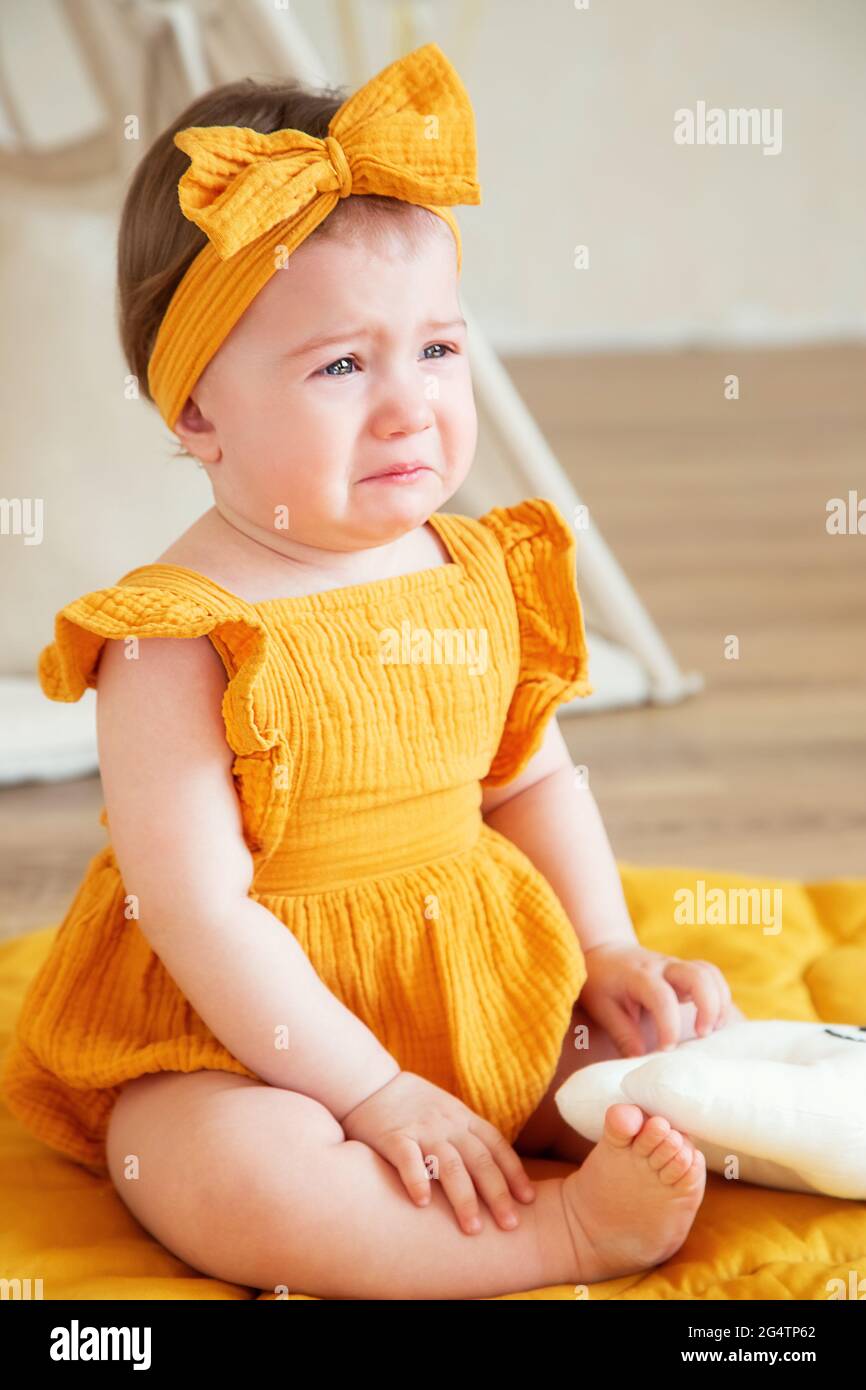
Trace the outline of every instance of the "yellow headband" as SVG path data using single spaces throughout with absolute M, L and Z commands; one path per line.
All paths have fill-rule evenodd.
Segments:
M 330 120 L 324 140 L 290 128 L 266 135 L 248 128 L 229 126 L 192 127 L 174 134 L 174 143 L 191 157 L 191 164 L 178 182 L 181 212 L 207 235 L 208 241 L 182 277 L 160 325 L 147 371 L 150 394 L 171 430 L 201 373 L 250 303 L 291 253 L 349 193 L 389 195 L 426 208 L 444 220 L 456 237 L 458 273 L 463 259 L 458 223 L 444 205 L 480 204 L 473 111 L 466 90 L 452 65 L 435 43 L 428 43 L 392 63 L 346 100 Z

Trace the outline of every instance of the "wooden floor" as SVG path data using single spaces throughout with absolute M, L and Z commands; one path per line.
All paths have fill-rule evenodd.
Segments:
M 827 501 L 855 489 L 866 500 L 866 348 L 839 348 L 805 351 L 670 355 L 511 364 L 527 401 L 682 668 L 702 673 L 706 690 L 679 705 L 561 720 L 575 763 L 585 763 L 618 860 L 645 865 L 679 865 L 806 879 L 866 876 L 866 534 L 831 536 L 826 531 Z M 724 399 L 723 378 L 739 375 L 740 400 Z M 739 660 L 724 659 L 726 635 L 739 637 Z
M 794 351 L 664 354 L 510 360 L 507 366 L 526 401 L 683 669 L 701 671 L 706 690 L 679 705 L 560 720 L 575 762 L 586 764 L 617 859 L 626 863 L 731 870 L 769 879 L 866 877 L 866 535 L 827 535 L 826 502 L 854 490 L 866 499 L 866 347 L 835 347 Z M 60 919 L 69 905 L 88 858 L 105 843 L 99 779 L 35 785 L 0 792 L 0 935 L 7 937 Z M 730 633 L 739 638 L 739 659 L 725 660 L 723 643 Z M 740 399 L 724 399 L 724 377 L 739 376 Z

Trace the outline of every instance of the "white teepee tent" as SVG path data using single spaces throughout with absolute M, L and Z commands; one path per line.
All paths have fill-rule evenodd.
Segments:
M 55 610 L 76 594 L 148 560 L 166 544 L 166 512 L 179 532 L 209 504 L 199 479 L 166 459 L 166 433 L 154 410 L 124 398 L 124 370 L 114 326 L 114 237 L 125 185 L 143 147 L 199 90 L 246 75 L 291 74 L 316 87 L 334 80 L 285 0 L 47 0 L 38 7 L 4 11 L 0 19 L 0 232 L 4 247 L 0 284 L 7 310 L 0 349 L 7 454 L 0 466 L 0 486 L 5 498 L 45 499 L 45 545 L 4 544 L 4 598 L 7 632 L 0 662 L 0 783 L 96 770 L 95 702 L 90 691 L 75 707 L 45 702 L 32 673 Z M 578 533 L 578 582 L 586 615 L 594 695 L 562 707 L 564 713 L 679 700 L 701 688 L 701 676 L 682 672 L 594 523 Z M 548 496 L 573 520 L 582 504 L 461 295 L 470 330 L 470 350 L 479 418 L 479 447 L 473 469 L 448 509 L 472 515 L 534 495 Z M 431 8 L 414 0 L 392 0 L 393 53 L 375 64 L 364 55 L 353 0 L 333 0 L 352 90 L 389 59 L 434 38 L 461 71 L 482 0 L 459 5 L 454 33 L 430 32 Z M 50 82 L 57 128 L 35 139 L 10 73 L 26 74 L 34 40 L 39 46 L 30 81 Z M 132 540 L 114 513 L 119 474 L 135 533 Z M 164 458 L 166 496 L 153 485 Z M 34 447 L 33 418 L 40 419 L 38 448 Z M 141 139 L 129 138 L 131 113 Z M 57 53 L 53 68 L 43 55 Z

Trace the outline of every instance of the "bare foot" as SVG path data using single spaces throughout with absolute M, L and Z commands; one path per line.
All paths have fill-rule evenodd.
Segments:
M 603 1135 L 577 1171 L 563 1181 L 562 1195 L 578 1266 L 577 1277 L 586 1284 L 655 1266 L 673 1255 L 684 1243 L 704 1194 L 707 1167 L 702 1153 L 662 1116 L 648 1116 L 638 1105 L 619 1103 L 607 1107 Z

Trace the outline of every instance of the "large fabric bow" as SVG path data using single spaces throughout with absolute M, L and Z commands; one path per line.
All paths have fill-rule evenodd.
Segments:
M 379 194 L 421 205 L 480 204 L 481 198 L 476 173 L 474 117 L 469 97 L 454 67 L 435 43 L 428 43 L 393 62 L 347 99 L 331 119 L 324 140 L 291 128 L 268 134 L 237 126 L 190 127 L 175 134 L 174 143 L 191 157 L 191 164 L 177 184 L 182 212 L 205 233 L 219 258 L 225 260 L 278 224 L 298 214 L 322 195 Z

